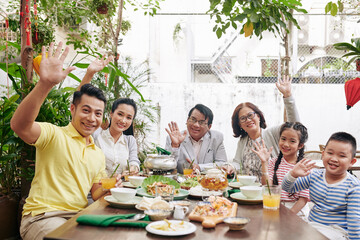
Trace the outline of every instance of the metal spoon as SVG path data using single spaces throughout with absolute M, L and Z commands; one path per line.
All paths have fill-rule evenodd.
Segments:
M 135 215 L 131 218 L 126 220 L 130 221 L 128 220 L 132 221 L 136 221 L 145 217 L 147 215 L 143 213 L 139 213 Z
M 136 221 L 145 217 L 146 215 L 143 213 L 137 213 L 139 214 L 135 214 L 132 218 L 126 219 L 120 219 L 115 222 L 131 222 Z

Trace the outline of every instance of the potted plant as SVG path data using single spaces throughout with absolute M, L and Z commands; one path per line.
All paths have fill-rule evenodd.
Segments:
M 353 57 L 348 61 L 347 66 L 348 66 L 353 62 L 355 61 L 356 63 L 356 67 L 357 71 L 360 71 L 360 38 L 352 38 L 351 41 L 351 43 L 345 42 L 337 43 L 333 45 L 335 49 L 340 50 L 346 50 L 344 51 L 348 52 L 341 57 Z
M 92 5 L 95 10 L 96 8 L 96 11 L 100 14 L 107 14 L 109 9 L 109 4 L 110 4 L 109 0 L 93 0 L 93 5 Z
M 4 239 L 18 237 L 19 234 L 18 229 L 19 225 L 18 212 L 20 197 L 20 153 L 22 148 L 22 144 L 20 138 L 18 138 L 10 128 L 10 120 L 17 106 L 16 102 L 20 96 L 16 94 L 8 98 L 3 96 L 0 100 L 0 175 L 0 224 L 1 228 L 0 235 L 0 239 Z

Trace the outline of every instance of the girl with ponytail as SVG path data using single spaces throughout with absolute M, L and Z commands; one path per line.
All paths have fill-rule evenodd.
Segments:
M 304 158 L 304 145 L 308 138 L 307 128 L 299 122 L 285 122 L 280 129 L 280 135 L 279 146 L 280 152 L 277 158 L 270 159 L 270 156 L 272 149 L 268 150 L 263 141 L 260 145 L 259 141 L 255 143 L 255 149 L 252 150 L 260 159 L 262 163 L 262 177 L 261 179 L 263 185 L 268 181 L 270 185 L 280 185 L 285 175 L 294 167 L 296 163 Z M 281 199 L 282 203 L 295 213 L 304 218 L 307 218 L 309 212 L 309 208 L 307 203 L 309 200 L 309 193 L 307 189 L 294 194 L 290 194 L 282 190 L 281 195 Z

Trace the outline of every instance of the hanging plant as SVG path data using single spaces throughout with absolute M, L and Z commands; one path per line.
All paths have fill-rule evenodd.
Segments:
M 111 4 L 109 0 L 93 0 L 92 7 L 93 5 L 93 10 L 95 10 L 100 14 L 107 14 L 109 10 L 109 9 L 111 6 Z
M 32 42 L 34 46 L 38 45 L 41 47 L 39 48 L 40 50 L 42 45 L 47 46 L 52 42 L 55 40 L 54 32 L 54 28 L 51 26 L 46 25 L 43 21 L 38 21 L 38 25 L 36 29 L 35 27 L 35 23 L 33 22 L 31 23 L 32 35 Z M 36 47 L 37 52 L 39 52 L 38 49 L 38 47 Z M 37 38 L 36 35 L 36 30 L 37 32 Z

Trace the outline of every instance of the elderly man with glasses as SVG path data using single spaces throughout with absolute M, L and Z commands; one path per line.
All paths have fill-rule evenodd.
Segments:
M 165 129 L 169 135 L 166 141 L 166 149 L 170 151 L 174 154 L 177 161 L 177 169 L 179 173 L 183 173 L 183 166 L 187 163 L 192 163 L 193 170 L 197 169 L 201 171 L 207 166 L 213 166 L 214 163 L 220 166 L 227 162 L 227 158 L 223 141 L 223 134 L 217 131 L 211 129 L 213 118 L 213 113 L 209 108 L 202 104 L 198 104 L 189 111 L 188 118 L 186 123 L 187 127 L 187 131 L 180 132 L 176 122 L 168 123 L 169 129 Z

